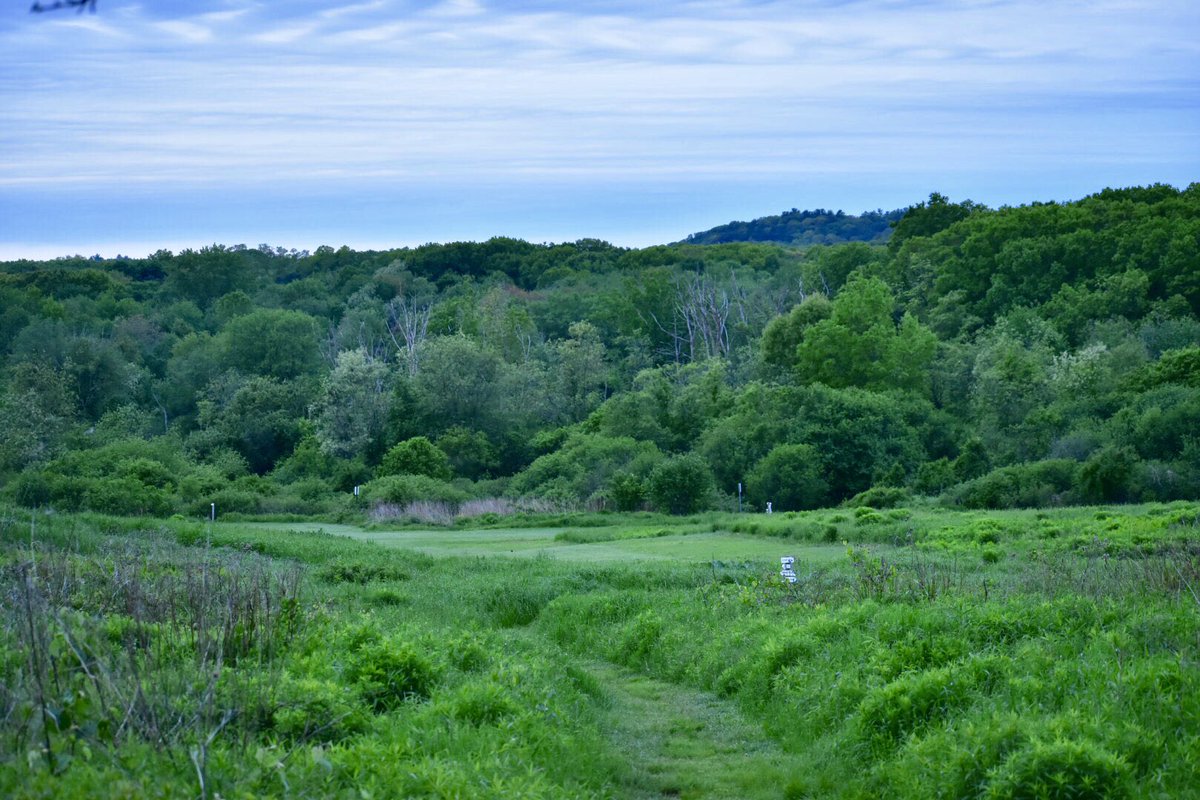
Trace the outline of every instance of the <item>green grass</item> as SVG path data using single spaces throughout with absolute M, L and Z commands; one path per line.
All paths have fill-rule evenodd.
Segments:
M 706 515 L 677 521 L 611 518 L 609 525 L 384 531 L 323 523 L 217 523 L 54 515 L 29 516 L 0 510 L 0 793 L 12 797 L 167 796 L 412 797 L 1196 797 L 1200 776 L 1200 506 L 1176 504 L 987 514 L 922 508 L 765 515 Z M 136 680 L 159 715 L 176 712 L 185 723 L 155 740 L 148 708 L 127 703 Z M 780 555 L 797 557 L 797 584 L 783 584 L 777 575 Z M 203 793 L 192 755 L 209 737 Z

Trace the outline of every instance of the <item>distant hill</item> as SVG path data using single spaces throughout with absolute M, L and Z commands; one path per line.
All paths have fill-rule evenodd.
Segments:
M 891 224 L 903 217 L 904 209 L 885 212 L 881 210 L 865 212 L 860 215 L 851 215 L 839 210 L 835 212 L 826 209 L 802 210 L 793 209 L 778 215 L 763 217 L 749 221 L 735 221 L 701 232 L 689 235 L 685 241 L 690 244 L 716 244 L 738 242 L 767 242 L 791 245 L 828 245 L 859 241 L 873 243 L 885 243 L 891 234 Z

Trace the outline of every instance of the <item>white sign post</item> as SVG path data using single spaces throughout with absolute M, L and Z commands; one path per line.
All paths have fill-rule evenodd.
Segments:
M 790 556 L 781 557 L 781 568 L 780 575 L 786 582 L 791 583 L 797 582 L 797 577 L 794 568 L 795 558 Z

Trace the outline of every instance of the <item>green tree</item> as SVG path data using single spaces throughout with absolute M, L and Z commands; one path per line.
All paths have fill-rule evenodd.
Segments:
M 302 436 L 304 416 L 310 399 L 302 384 L 294 381 L 282 381 L 267 377 L 253 377 L 231 387 L 209 386 L 210 399 L 201 402 L 200 425 L 216 433 L 244 457 L 254 472 L 262 474 L 270 470 L 280 458 L 289 454 Z
M 834 388 L 855 387 L 876 390 L 896 388 L 928 394 L 930 390 L 930 368 L 937 345 L 936 336 L 907 313 L 898 328 L 893 320 L 894 301 L 888 286 L 875 277 L 851 280 L 833 302 L 831 316 L 810 326 L 797 348 L 797 371 L 803 381 L 823 383 Z
M 814 295 L 792 308 L 789 313 L 775 317 L 764 328 L 761 339 L 761 350 L 764 363 L 772 367 L 789 372 L 796 368 L 798 360 L 797 348 L 803 340 L 805 332 L 813 325 L 830 317 L 832 313 L 832 306 L 825 295 Z
M 648 482 L 648 493 L 653 503 L 659 510 L 678 515 L 694 513 L 710 507 L 714 497 L 714 487 L 712 474 L 704 460 L 697 455 L 688 454 L 671 458 L 658 465 L 650 474 Z
M 396 444 L 384 455 L 378 471 L 379 476 L 396 475 L 421 475 L 440 480 L 449 480 L 452 475 L 449 460 L 445 453 L 434 445 L 425 436 L 418 436 Z
M 778 445 L 754 466 L 746 480 L 746 493 L 751 504 L 761 509 L 770 501 L 777 510 L 803 510 L 821 507 L 828 498 L 828 486 L 823 475 L 821 458 L 815 449 L 808 445 Z
M 436 446 L 446 454 L 453 472 L 458 475 L 469 479 L 478 480 L 492 474 L 499 465 L 496 449 L 482 431 L 472 431 L 461 426 L 455 426 L 439 436 L 435 442 Z
M 166 288 L 177 297 L 191 301 L 202 307 L 207 307 L 213 300 L 241 288 L 248 287 L 249 280 L 242 257 L 236 252 L 220 245 L 215 245 L 196 251 L 188 249 L 171 258 L 163 258 L 162 263 L 166 276 Z
M 595 326 L 587 322 L 576 322 L 569 327 L 570 337 L 555 344 L 552 373 L 555 377 L 555 390 L 559 397 L 564 418 L 566 422 L 579 422 L 605 399 L 608 375 L 606 361 L 606 349 Z
M 233 318 L 219 335 L 224 348 L 224 360 L 226 365 L 245 373 L 285 380 L 315 373 L 319 366 L 318 325 L 314 318 L 301 312 L 268 308 Z
M 384 362 L 370 358 L 365 350 L 357 349 L 339 353 L 334 368 L 323 381 L 321 392 L 313 408 L 313 413 L 316 436 L 324 452 L 337 457 L 350 458 L 364 455 L 381 439 L 388 415 L 390 401 L 389 370 Z
M 977 211 L 987 209 L 968 200 L 961 203 L 951 203 L 948 197 L 936 192 L 930 194 L 928 201 L 911 206 L 900 220 L 893 224 L 893 232 L 888 245 L 893 252 L 900 249 L 903 243 L 913 238 L 931 236 L 970 216 Z

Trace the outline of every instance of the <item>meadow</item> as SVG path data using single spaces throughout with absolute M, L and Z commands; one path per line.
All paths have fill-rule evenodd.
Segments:
M 323 522 L 207 522 L 0 510 L 0 794 L 7 797 L 874 798 L 1175 798 L 1200 796 L 1200 505 L 1181 503 L 989 512 L 928 507 L 835 509 L 781 514 L 592 514 L 498 519 L 491 527 L 411 527 Z M 796 583 L 779 578 L 779 557 L 796 557 Z

